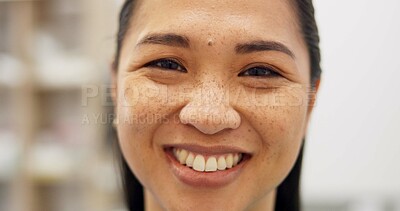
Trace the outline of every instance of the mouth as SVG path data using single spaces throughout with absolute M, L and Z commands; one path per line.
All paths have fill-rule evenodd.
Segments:
M 223 186 L 232 182 L 238 178 L 244 167 L 251 157 L 249 153 L 242 152 L 236 149 L 223 147 L 207 148 L 199 146 L 187 145 L 180 146 L 173 146 L 165 147 L 164 150 L 166 154 L 173 173 L 180 181 L 188 185 L 198 187 L 218 187 Z
M 174 156 L 179 163 L 193 169 L 194 170 L 200 172 L 207 172 L 224 171 L 238 165 L 242 161 L 243 155 L 242 153 L 232 153 L 220 155 L 214 155 L 210 156 L 199 154 L 194 153 L 184 149 L 174 148 L 172 150 Z

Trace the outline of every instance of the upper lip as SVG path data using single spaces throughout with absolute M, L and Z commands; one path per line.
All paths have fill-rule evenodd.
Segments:
M 196 144 L 171 144 L 169 145 L 164 145 L 164 148 L 168 149 L 169 148 L 175 148 L 184 149 L 191 152 L 208 155 L 207 154 L 218 154 L 237 153 L 242 153 L 249 154 L 251 153 L 239 147 L 233 146 L 218 145 L 210 146 L 204 146 Z

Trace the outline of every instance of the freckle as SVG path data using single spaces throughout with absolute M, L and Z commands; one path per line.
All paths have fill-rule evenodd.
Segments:
M 251 133 L 251 129 L 248 129 L 248 132 Z

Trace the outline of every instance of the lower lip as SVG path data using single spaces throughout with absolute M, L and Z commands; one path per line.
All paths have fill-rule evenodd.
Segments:
M 243 170 L 246 163 L 247 163 L 248 159 L 243 158 L 243 160 L 236 166 L 230 169 L 225 170 L 221 171 L 218 170 L 214 172 L 201 172 L 193 170 L 193 169 L 179 163 L 173 155 L 171 150 L 167 150 L 166 154 L 173 173 L 180 181 L 188 185 L 195 187 L 212 188 L 216 188 L 224 186 L 229 184 L 236 180 L 240 175 Z

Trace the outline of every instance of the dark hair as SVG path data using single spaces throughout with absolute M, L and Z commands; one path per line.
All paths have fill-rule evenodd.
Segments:
M 316 82 L 319 80 L 321 73 L 320 60 L 321 60 L 319 44 L 319 35 L 314 13 L 314 9 L 312 0 L 291 0 L 296 11 L 303 37 L 308 49 L 311 68 L 311 72 L 310 76 L 311 82 L 311 87 L 314 87 Z M 278 187 L 275 206 L 275 210 L 282 211 L 297 211 L 301 210 L 300 195 L 300 179 L 303 151 L 303 145 L 293 167 L 288 175 Z M 117 155 L 119 160 L 120 160 L 122 183 L 128 208 L 132 211 L 140 211 L 144 210 L 144 203 L 143 188 L 130 169 L 118 145 L 117 148 Z M 120 52 L 126 34 L 128 30 L 133 13 L 136 1 L 132 0 L 126 0 L 120 13 L 119 20 L 119 28 L 117 38 L 117 47 L 113 67 L 114 71 L 117 71 L 119 63 Z

